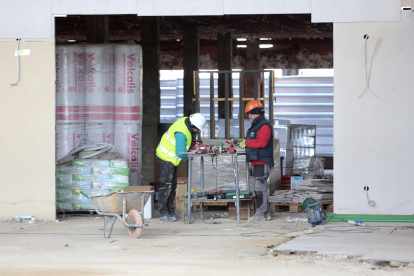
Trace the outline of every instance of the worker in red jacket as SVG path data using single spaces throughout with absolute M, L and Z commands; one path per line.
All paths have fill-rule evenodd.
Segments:
M 257 100 L 251 100 L 246 106 L 245 111 L 249 116 L 252 126 L 246 131 L 246 139 L 239 140 L 238 146 L 246 149 L 246 158 L 248 162 L 251 162 L 252 168 L 252 174 L 255 178 L 255 187 L 254 189 L 257 202 L 259 207 L 256 210 L 255 215 L 251 217 L 248 221 L 271 220 L 268 199 L 269 195 L 268 190 L 268 184 L 267 180 L 270 174 L 270 168 L 274 166 L 273 147 L 273 136 L 271 124 L 264 116 L 264 106 Z

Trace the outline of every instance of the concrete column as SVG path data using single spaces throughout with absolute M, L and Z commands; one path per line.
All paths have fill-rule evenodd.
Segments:
M 142 136 L 143 158 L 143 171 L 143 179 L 144 185 L 148 185 L 149 182 L 158 181 L 158 178 L 154 179 L 154 166 L 157 166 L 155 159 L 155 150 L 159 142 L 159 138 L 157 135 L 160 113 L 160 99 L 159 64 L 159 54 L 160 50 L 159 37 L 159 17 L 142 17 L 141 34 L 141 43 L 143 51 L 143 132 Z
M 198 27 L 196 24 L 184 23 L 183 38 L 183 56 L 184 78 L 184 116 L 188 116 L 195 112 L 195 105 L 192 100 L 194 97 L 194 89 L 193 72 L 199 70 L 199 42 Z
M 245 70 L 261 70 L 260 55 L 260 47 L 259 49 L 260 42 L 259 38 L 252 41 L 247 40 L 246 43 L 247 47 L 246 52 Z M 263 97 L 262 83 L 263 81 L 260 74 L 246 73 L 243 76 L 243 85 L 244 83 L 243 92 L 243 97 L 250 98 L 254 98 L 255 82 L 255 76 L 256 74 L 257 97 Z M 246 103 L 245 101 L 242 108 L 244 109 Z
M 225 33 L 219 33 L 217 38 L 218 40 L 218 70 L 232 70 L 232 60 L 233 56 L 232 41 L 232 32 L 227 32 Z M 219 74 L 218 85 L 218 98 L 225 98 L 225 74 Z M 225 102 L 219 102 L 218 110 L 219 118 L 225 118 Z M 227 73 L 228 77 L 228 85 L 229 97 L 233 97 L 232 84 L 232 75 Z M 231 101 L 229 111 L 230 119 L 232 112 L 233 106 Z
M 108 42 L 109 27 L 108 20 L 108 16 L 104 15 L 93 15 L 85 17 L 87 18 L 87 43 L 96 44 L 100 44 Z

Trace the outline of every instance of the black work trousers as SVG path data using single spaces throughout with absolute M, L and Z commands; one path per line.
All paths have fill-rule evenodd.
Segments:
M 159 182 L 158 203 L 158 207 L 160 214 L 160 216 L 164 216 L 168 214 L 174 214 L 174 201 L 176 196 L 177 180 L 177 167 L 173 163 L 163 160 L 156 156 L 156 159 L 159 166 L 160 175 Z

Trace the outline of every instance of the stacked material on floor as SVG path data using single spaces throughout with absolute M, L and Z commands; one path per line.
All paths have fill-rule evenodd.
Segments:
M 71 163 L 56 167 L 56 203 L 59 209 L 70 211 L 85 210 L 95 210 L 91 202 L 84 196 L 79 194 L 76 190 L 81 190 L 89 196 L 103 195 L 111 193 L 117 190 L 122 190 L 129 185 L 129 164 L 127 160 L 121 159 L 110 160 L 88 159 L 76 159 Z
M 315 175 L 323 175 L 324 171 L 323 158 L 321 157 L 313 156 L 315 157 L 299 158 L 295 158 L 293 162 L 293 165 L 292 174 L 299 175 L 307 176 L 311 177 Z
M 129 44 L 116 44 L 94 45 L 90 44 L 68 45 L 60 45 L 56 47 L 55 55 L 56 73 L 55 91 L 56 97 L 56 162 L 64 157 L 78 145 L 79 140 L 86 137 L 96 143 L 104 142 L 115 146 L 117 152 L 124 158 L 128 159 L 131 185 L 138 185 L 142 183 L 141 177 L 142 171 L 142 52 L 141 45 Z
M 333 180 L 315 179 L 308 179 L 300 181 L 299 190 L 284 190 L 276 191 L 274 195 L 269 197 L 269 202 L 292 203 L 301 203 L 307 198 L 313 198 L 321 204 L 327 204 L 333 202 Z

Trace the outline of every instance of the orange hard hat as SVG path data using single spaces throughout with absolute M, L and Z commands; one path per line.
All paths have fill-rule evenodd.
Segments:
M 261 101 L 256 100 L 252 100 L 248 102 L 245 108 L 245 112 L 246 114 L 252 111 L 253 109 L 254 114 L 263 114 L 264 112 L 264 106 L 259 102 Z

